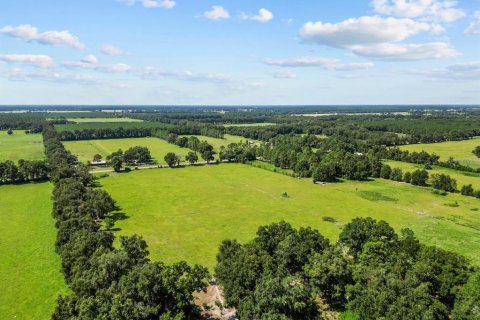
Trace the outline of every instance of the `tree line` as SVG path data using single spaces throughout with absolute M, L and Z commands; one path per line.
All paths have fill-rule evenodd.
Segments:
M 256 238 L 242 245 L 235 240 L 224 240 L 219 248 L 215 270 L 216 279 L 223 287 L 227 304 L 236 308 L 240 319 L 272 319 L 297 320 L 322 319 L 325 311 L 348 310 L 353 319 L 451 319 L 466 320 L 480 317 L 478 306 L 480 299 L 480 272 L 475 270 L 465 258 L 457 254 L 419 243 L 411 229 L 403 229 L 399 235 L 384 221 L 377 221 L 371 218 L 357 218 L 344 226 L 336 243 L 331 243 L 317 231 L 310 228 L 293 229 L 288 223 L 280 222 L 258 228 Z
M 30 182 L 35 181 L 39 181 L 48 179 L 49 175 L 49 167 L 46 161 L 42 160 L 35 160 L 31 161 L 20 159 L 17 164 L 10 160 L 5 161 L 0 163 L 0 184 L 8 184 Z
M 161 262 L 153 262 L 148 259 L 148 247 L 145 241 L 139 236 L 120 237 L 118 246 L 114 246 L 115 237 L 112 231 L 102 227 L 101 221 L 117 208 L 115 202 L 107 192 L 93 187 L 93 179 L 85 165 L 77 163 L 76 159 L 64 148 L 56 131 L 48 125 L 43 132 L 45 151 L 52 170 L 51 180 L 54 185 L 53 198 L 53 213 L 58 231 L 55 247 L 61 258 L 62 271 L 71 292 L 59 296 L 52 318 L 57 320 L 72 319 L 158 319 L 165 320 L 192 319 L 199 313 L 193 302 L 192 292 L 206 288 L 207 269 L 199 266 L 190 267 L 184 261 L 169 266 Z

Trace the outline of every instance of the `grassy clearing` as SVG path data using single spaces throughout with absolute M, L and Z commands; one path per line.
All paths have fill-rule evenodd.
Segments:
M 165 164 L 164 157 L 168 152 L 172 152 L 185 156 L 190 150 L 186 148 L 181 148 L 158 138 L 148 137 L 146 138 L 134 138 L 116 139 L 94 140 L 68 141 L 64 141 L 64 146 L 75 155 L 76 155 L 81 162 L 92 161 L 94 155 L 99 153 L 105 160 L 106 156 L 119 149 L 125 150 L 135 146 L 143 146 L 149 148 L 153 158 L 160 164 Z
M 221 126 L 228 127 L 257 127 L 270 126 L 274 126 L 278 124 L 274 123 L 244 123 L 242 124 L 224 124 Z
M 412 228 L 422 241 L 463 254 L 479 265 L 480 257 L 477 253 L 480 249 L 480 217 L 477 211 L 480 205 L 477 199 L 454 194 L 443 196 L 434 195 L 427 189 L 381 179 L 369 182 L 347 182 L 315 186 L 309 179 L 297 179 L 245 165 L 235 164 L 223 164 L 210 166 L 140 171 L 127 174 L 113 174 L 98 181 L 118 202 L 124 215 L 115 225 L 120 234 L 140 234 L 148 241 L 152 258 L 172 262 L 183 259 L 191 263 L 200 263 L 210 268 L 214 266 L 218 246 L 224 238 L 235 238 L 242 242 L 251 239 L 259 226 L 286 219 L 295 226 L 312 226 L 332 240 L 338 236 L 342 225 L 359 216 L 369 216 L 387 221 L 398 230 L 404 227 Z M 323 217 L 333 217 L 335 222 L 324 221 Z M 457 207 L 448 206 L 457 202 Z M 281 196 L 287 191 L 288 197 Z
M 124 123 L 139 122 L 143 122 L 143 120 L 128 118 L 69 118 L 66 120 L 78 123 Z
M 42 135 L 40 134 L 25 134 L 25 131 L 19 130 L 14 130 L 12 135 L 8 135 L 6 131 L 0 131 L 0 161 L 11 160 L 15 162 L 21 159 L 28 160 L 39 160 L 44 159 L 44 155 Z
M 0 186 L 0 281 L 1 285 L 0 296 L 0 319 L 49 319 L 55 307 L 55 301 L 59 293 L 67 291 L 60 269 L 60 257 L 54 252 L 55 233 L 54 220 L 51 215 L 51 196 L 52 186 L 48 183 L 8 186 Z
M 441 160 L 448 160 L 449 157 L 453 157 L 454 159 L 459 161 L 461 164 L 470 166 L 474 168 L 480 168 L 480 158 L 478 158 L 471 152 L 476 146 L 480 145 L 480 137 L 476 137 L 470 140 L 456 141 L 452 141 L 439 143 L 425 144 L 416 144 L 404 146 L 399 147 L 403 150 L 407 150 L 411 152 L 415 151 L 419 152 L 423 150 L 429 153 L 434 153 L 440 156 Z
M 465 172 L 438 166 L 432 166 L 432 170 L 427 170 L 429 173 L 429 175 L 436 174 L 445 174 L 449 175 L 457 181 L 457 186 L 459 190 L 463 185 L 473 184 L 474 189 L 480 189 L 480 174 L 471 172 Z M 423 169 L 424 165 L 408 163 L 399 161 L 385 160 L 382 162 L 389 165 L 393 168 L 398 168 L 402 169 L 404 173 L 407 172 L 412 172 L 418 169 Z

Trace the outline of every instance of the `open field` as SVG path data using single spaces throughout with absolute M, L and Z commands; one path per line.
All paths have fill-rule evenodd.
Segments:
M 40 134 L 25 134 L 25 131 L 21 130 L 14 130 L 12 135 L 8 135 L 6 131 L 0 131 L 0 161 L 11 160 L 15 162 L 21 159 L 28 160 L 40 160 L 44 158 L 44 153 L 42 135 Z
M 73 131 L 78 130 L 108 128 L 113 129 L 121 127 L 125 129 L 136 128 L 171 128 L 175 126 L 175 125 L 156 122 L 85 122 L 87 123 L 69 124 L 55 125 L 56 130 L 59 132 L 66 131 Z
M 119 123 L 138 122 L 143 122 L 143 120 L 128 118 L 69 118 L 66 120 L 78 123 Z
M 427 170 L 429 173 L 429 175 L 436 174 L 444 174 L 449 175 L 457 181 L 457 188 L 460 189 L 464 185 L 472 184 L 475 189 L 480 189 L 480 174 L 471 172 L 465 172 L 438 166 L 432 166 L 432 170 Z M 412 172 L 418 169 L 423 169 L 424 165 L 419 164 L 415 164 L 398 161 L 389 160 L 385 160 L 382 162 L 389 165 L 393 168 L 398 168 L 402 169 L 404 173 L 408 171 L 408 172 Z
M 57 296 L 61 292 L 67 292 L 60 269 L 60 258 L 55 252 L 54 246 L 56 231 L 51 213 L 51 195 L 52 187 L 49 183 L 20 185 L 0 186 L 0 281 L 1 285 L 0 294 L 0 319 L 49 319 L 54 309 Z
M 448 160 L 449 157 L 453 157 L 454 159 L 459 161 L 461 164 L 473 167 L 474 168 L 480 168 L 480 158 L 478 158 L 471 152 L 476 146 L 480 145 L 480 137 L 476 137 L 470 140 L 456 141 L 451 141 L 439 143 L 425 144 L 415 144 L 399 147 L 403 150 L 407 150 L 411 152 L 415 151 L 419 152 L 423 150 L 429 153 L 434 153 L 438 155 L 442 161 Z
M 93 140 L 69 141 L 64 141 L 64 146 L 74 154 L 76 155 L 81 162 L 92 161 L 94 155 L 98 153 L 105 159 L 106 156 L 121 148 L 124 151 L 129 148 L 136 146 L 140 146 L 147 147 L 150 151 L 153 158 L 160 164 L 165 164 L 164 157 L 169 151 L 184 156 L 191 150 L 186 148 L 181 148 L 173 144 L 170 144 L 160 138 L 147 137 L 145 138 L 133 138 L 115 139 Z
M 139 171 L 126 174 L 113 174 L 98 181 L 117 200 L 124 214 L 115 224 L 121 234 L 140 234 L 146 239 L 153 259 L 161 259 L 169 263 L 182 259 L 192 263 L 200 263 L 210 268 L 214 266 L 217 247 L 224 238 L 234 238 L 244 242 L 252 238 L 259 226 L 286 219 L 295 226 L 311 226 L 333 240 L 338 236 L 342 225 L 359 216 L 367 216 L 388 221 L 397 231 L 405 227 L 412 228 L 423 242 L 458 252 L 470 258 L 475 264 L 480 264 L 480 256 L 476 253 L 480 250 L 479 203 L 477 199 L 454 194 L 443 196 L 432 194 L 429 189 L 381 179 L 368 182 L 347 182 L 324 185 L 313 185 L 310 179 L 297 179 L 246 165 L 236 164 L 223 164 L 198 167 Z M 336 224 L 321 219 L 328 216 L 337 219 Z M 282 197 L 283 192 L 288 192 L 289 198 Z
M 186 137 L 193 136 L 197 137 L 200 141 L 206 141 L 213 146 L 215 151 L 218 152 L 221 146 L 228 146 L 228 144 L 235 143 L 250 141 L 256 143 L 261 143 L 260 141 L 256 140 L 248 139 L 244 137 L 240 136 L 225 134 L 223 139 L 214 138 L 206 136 L 196 135 L 182 135 Z
M 269 123 L 266 122 L 262 123 L 251 123 L 233 124 L 224 124 L 221 126 L 226 127 L 257 127 L 270 126 L 274 126 L 278 124 L 274 123 Z

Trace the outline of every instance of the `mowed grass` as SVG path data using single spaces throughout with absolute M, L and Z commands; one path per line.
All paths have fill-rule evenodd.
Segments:
M 69 118 L 66 120 L 78 123 L 119 123 L 138 122 L 142 122 L 144 121 L 139 119 L 125 118 Z
M 26 134 L 25 131 L 19 130 L 14 130 L 12 135 L 8 135 L 6 131 L 0 131 L 0 161 L 12 160 L 12 161 L 16 162 L 21 159 L 28 160 L 39 160 L 44 159 L 44 152 L 42 134 Z
M 67 292 L 60 269 L 60 258 L 55 252 L 54 244 L 56 237 L 56 231 L 51 213 L 51 200 L 52 185 L 48 183 L 35 184 L 0 186 L 0 319 L 49 319 L 55 307 L 55 302 L 58 294 Z
M 449 157 L 453 157 L 454 159 L 459 161 L 461 164 L 473 167 L 474 168 L 480 168 L 480 158 L 477 158 L 472 152 L 476 146 L 480 146 L 480 137 L 476 137 L 470 140 L 456 141 L 452 141 L 439 143 L 425 144 L 416 144 L 401 146 L 400 149 L 407 150 L 411 152 L 416 151 L 416 152 L 425 151 L 429 153 L 434 153 L 438 155 L 442 161 L 448 160 Z
M 430 176 L 434 174 L 446 174 L 457 180 L 457 188 L 460 189 L 464 185 L 470 184 L 476 189 L 480 189 L 480 173 L 468 172 L 460 171 L 452 169 L 442 167 L 438 166 L 432 166 L 432 170 L 427 170 Z M 393 168 L 399 168 L 403 170 L 403 173 L 408 172 L 412 172 L 418 169 L 424 169 L 424 165 L 419 164 L 415 164 L 398 161 L 388 160 L 384 160 L 383 163 L 387 164 Z
M 165 164 L 164 157 L 167 153 L 172 152 L 181 155 L 182 159 L 190 150 L 186 148 L 181 148 L 173 144 L 170 144 L 161 139 L 152 137 L 148 137 L 144 138 L 134 138 L 116 139 L 94 140 L 68 141 L 63 142 L 65 147 L 78 157 L 79 161 L 84 162 L 93 160 L 93 156 L 98 153 L 105 159 L 106 156 L 121 148 L 124 151 L 131 147 L 140 146 L 147 147 L 150 151 L 153 158 L 160 164 Z
M 339 235 L 342 226 L 356 217 L 371 217 L 388 221 L 397 231 L 405 227 L 412 228 L 423 242 L 458 252 L 468 257 L 476 264 L 480 264 L 480 217 L 479 212 L 480 204 L 477 199 L 454 194 L 439 196 L 434 194 L 428 189 L 382 179 L 368 182 L 347 182 L 315 186 L 310 179 L 298 179 L 246 165 L 236 164 L 222 164 L 178 169 L 163 169 L 132 172 L 128 174 L 112 174 L 108 177 L 100 179 L 99 183 L 117 200 L 125 217 L 116 221 L 115 226 L 122 235 L 140 234 L 148 241 L 151 257 L 171 263 L 180 260 L 202 264 L 212 269 L 219 244 L 226 238 L 235 239 L 245 242 L 253 238 L 259 226 L 285 220 L 297 227 L 310 225 L 332 240 Z M 324 221 L 322 217 L 333 217 L 337 223 Z M 290 197 L 282 196 L 286 191 Z

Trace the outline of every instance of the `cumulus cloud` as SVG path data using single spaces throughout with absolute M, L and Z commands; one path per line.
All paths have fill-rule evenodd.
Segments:
M 474 35 L 480 35 L 480 11 L 476 11 L 474 14 L 474 21 L 471 22 L 465 31 L 465 34 Z
M 361 70 L 370 68 L 374 66 L 374 64 L 370 62 L 358 63 L 345 63 L 340 60 L 335 58 L 317 57 L 298 57 L 296 58 L 280 59 L 276 59 L 268 58 L 263 60 L 263 64 L 264 63 L 271 66 L 286 67 L 296 68 L 299 67 L 321 67 L 326 70 L 335 71 L 346 71 Z
M 273 13 L 268 10 L 264 8 L 263 8 L 259 10 L 258 14 L 254 15 L 251 15 L 244 12 L 240 12 L 238 16 L 239 19 L 244 20 L 250 20 L 257 21 L 263 23 L 264 23 L 268 22 L 274 19 Z
M 421 32 L 432 31 L 432 27 L 429 23 L 418 22 L 411 19 L 384 18 L 377 16 L 365 16 L 358 18 L 351 18 L 338 23 L 308 22 L 304 25 L 300 31 L 300 35 L 305 41 L 340 48 L 348 48 L 352 46 L 377 44 L 381 43 L 402 41 Z
M 101 48 L 101 52 L 106 55 L 116 56 L 124 54 L 124 52 L 119 48 L 112 45 L 110 45 L 106 44 L 108 45 L 103 45 Z
M 357 55 L 372 58 L 378 59 L 402 61 L 440 58 L 457 56 L 459 53 L 447 43 L 443 42 L 435 42 L 419 44 L 406 44 L 398 43 L 422 32 L 429 32 L 435 35 L 444 30 L 439 25 L 417 21 L 407 18 L 400 19 L 391 17 L 387 18 L 376 16 L 366 16 L 362 17 L 348 19 L 338 23 L 308 22 L 304 25 L 300 31 L 301 38 L 306 42 L 314 43 L 338 48 L 350 50 Z
M 382 14 L 399 17 L 412 18 L 419 18 L 427 21 L 448 22 L 453 22 L 465 16 L 464 11 L 456 7 L 457 5 L 457 1 L 449 0 L 373 0 L 372 4 L 375 12 Z
M 54 66 L 53 60 L 50 56 L 46 55 L 23 54 L 0 54 L 0 60 L 9 63 L 17 63 L 31 65 L 36 67 L 45 68 L 49 68 Z
M 261 10 L 260 8 L 258 15 L 251 17 L 251 21 L 252 20 L 258 21 L 264 23 L 269 21 L 273 19 L 273 13 L 268 10 L 264 8 L 262 8 Z
M 480 61 L 471 61 L 452 65 L 441 68 L 417 69 L 409 70 L 408 73 L 413 74 L 426 76 L 430 78 L 438 79 L 451 80 L 461 80 L 466 81 L 470 80 L 479 81 L 480 79 Z
M 93 55 L 89 55 L 85 56 L 85 57 L 81 59 L 81 62 L 89 64 L 96 64 L 98 63 L 98 59 Z
M 216 20 L 229 19 L 230 17 L 230 15 L 228 11 L 224 8 L 222 6 L 214 5 L 210 11 L 206 11 L 203 15 L 208 19 L 218 21 Z
M 35 27 L 26 23 L 25 25 L 13 26 L 6 26 L 0 29 L 0 33 L 3 33 L 15 38 L 21 39 L 30 42 L 35 42 L 46 45 L 61 46 L 66 46 L 71 47 L 77 49 L 82 49 L 85 47 L 76 36 L 72 35 L 68 30 L 60 31 L 51 31 L 41 32 Z
M 130 6 L 134 5 L 138 3 L 142 5 L 143 7 L 148 8 L 158 8 L 171 9 L 176 6 L 176 2 L 173 0 L 120 0 L 118 1 L 123 2 Z

